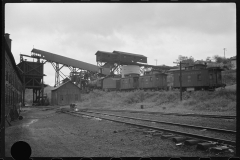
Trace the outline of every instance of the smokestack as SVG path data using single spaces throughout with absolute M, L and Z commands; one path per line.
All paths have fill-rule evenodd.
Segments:
M 5 36 L 5 38 L 10 49 L 11 51 L 11 41 L 12 41 L 9 36 L 11 34 L 6 33 Z

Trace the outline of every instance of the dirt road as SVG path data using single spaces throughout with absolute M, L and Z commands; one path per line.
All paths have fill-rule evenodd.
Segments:
M 6 149 L 5 153 L 7 157 L 11 156 L 10 150 L 12 145 L 15 142 L 21 140 L 28 142 L 32 149 L 32 157 L 108 157 L 144 157 L 148 156 L 153 157 L 160 157 L 164 156 L 173 157 L 193 157 L 234 156 L 230 154 L 218 155 L 214 153 L 205 152 L 197 150 L 193 147 L 185 146 L 176 146 L 175 143 L 168 139 L 162 139 L 159 137 L 154 137 L 143 132 L 142 129 L 134 128 L 131 126 L 94 118 L 82 117 L 76 117 L 61 113 L 57 113 L 52 110 L 45 110 L 33 108 L 21 113 L 24 118 L 22 121 L 12 122 L 13 126 L 6 128 L 6 135 L 5 139 L 6 143 Z

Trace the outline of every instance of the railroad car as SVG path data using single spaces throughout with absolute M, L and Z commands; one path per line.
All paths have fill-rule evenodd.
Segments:
M 226 85 L 222 83 L 222 78 L 221 73 L 222 69 L 219 67 L 207 67 L 207 65 L 201 64 L 194 64 L 194 65 L 186 67 L 183 71 L 182 69 L 182 90 L 188 90 L 192 89 L 193 90 L 215 90 L 215 88 L 222 87 L 223 87 Z M 180 70 L 175 70 L 174 72 L 173 70 L 173 75 L 174 79 L 173 84 L 173 88 L 179 89 L 180 87 Z
M 20 109 L 20 101 L 22 105 L 23 104 L 22 101 L 23 81 L 20 73 L 20 69 L 18 68 L 16 64 L 13 56 L 11 50 L 11 39 L 9 38 L 9 34 L 5 34 L 4 42 L 5 58 L 5 116 L 8 121 L 8 119 L 12 120 L 17 119 L 19 115 Z
M 108 91 L 116 90 L 120 90 L 120 78 L 115 78 L 110 77 L 103 79 L 103 90 Z
M 139 76 L 134 75 L 130 76 L 131 75 L 124 77 L 126 78 L 121 78 L 120 83 L 120 90 L 131 90 L 138 89 L 139 87 Z
M 139 79 L 139 89 L 149 89 L 156 90 L 165 89 L 166 91 L 167 87 L 167 74 L 161 73 L 156 73 L 156 74 L 140 76 Z

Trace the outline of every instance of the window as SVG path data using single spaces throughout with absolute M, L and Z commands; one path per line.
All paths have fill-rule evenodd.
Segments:
M 60 98 L 63 102 L 63 95 L 60 95 Z
M 131 81 L 131 79 L 129 79 L 129 84 Z
M 198 74 L 197 76 L 197 80 L 200 81 L 201 81 L 201 74 Z
M 150 81 L 152 81 L 152 77 L 150 77 Z

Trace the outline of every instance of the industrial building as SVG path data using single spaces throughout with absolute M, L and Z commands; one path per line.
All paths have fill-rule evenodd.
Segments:
M 52 105 L 68 105 L 72 103 L 74 103 L 81 100 L 81 90 L 78 86 L 74 84 L 70 81 L 66 81 L 68 82 L 63 83 L 57 87 L 54 88 L 51 92 L 51 101 Z

